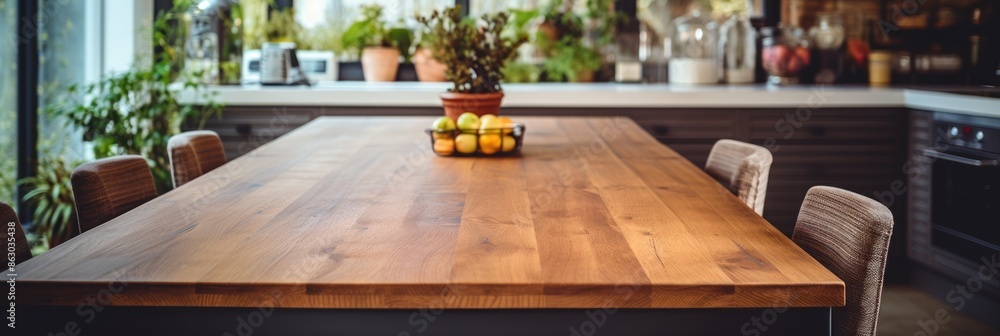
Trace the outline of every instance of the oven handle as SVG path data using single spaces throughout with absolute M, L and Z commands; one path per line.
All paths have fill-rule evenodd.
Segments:
M 935 150 L 931 149 L 923 149 L 923 155 L 929 157 L 936 158 L 959 163 L 967 165 L 976 166 L 996 166 L 1000 165 L 1000 161 L 996 160 L 978 160 L 961 156 L 939 152 Z

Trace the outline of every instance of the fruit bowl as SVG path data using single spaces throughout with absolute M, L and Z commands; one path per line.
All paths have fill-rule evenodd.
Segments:
M 524 124 L 512 124 L 512 127 L 496 128 L 486 128 L 475 130 L 464 130 L 442 131 L 428 129 L 424 130 L 430 137 L 433 151 L 440 156 L 471 157 L 483 157 L 510 156 L 519 154 L 523 141 L 525 130 Z

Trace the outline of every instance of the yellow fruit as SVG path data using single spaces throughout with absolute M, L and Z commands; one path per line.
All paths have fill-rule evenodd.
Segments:
M 499 151 L 501 146 L 501 135 L 497 134 L 485 134 L 479 136 L 479 145 L 480 149 L 483 153 L 488 155 L 493 154 Z
M 513 151 L 516 146 L 516 142 L 515 138 L 509 135 L 504 135 L 502 141 L 502 151 L 505 152 L 509 152 Z
M 454 153 L 455 147 L 455 141 L 449 138 L 445 139 L 437 139 L 434 143 L 434 151 L 438 154 L 444 156 L 448 156 Z
M 449 131 L 450 132 L 434 132 L 433 135 L 434 139 L 437 140 L 444 139 L 453 141 L 453 133 Z
M 475 130 L 480 128 L 481 119 L 476 115 L 470 112 L 465 112 L 458 117 L 457 122 L 457 128 L 464 130 Z
M 499 117 L 500 121 L 501 119 L 501 124 L 504 129 L 504 134 L 512 134 L 513 130 L 514 124 L 509 118 L 505 117 Z
M 481 119 L 480 134 L 490 134 L 488 133 L 498 134 L 502 132 L 504 125 L 501 119 L 495 117 L 493 118 Z
M 477 148 L 477 136 L 473 134 L 461 134 L 456 137 L 455 142 L 455 148 L 458 152 L 466 154 L 470 154 L 475 152 Z
M 480 117 L 480 121 L 486 123 L 484 122 L 488 119 L 498 119 L 498 116 L 497 116 L 493 114 L 486 114 Z

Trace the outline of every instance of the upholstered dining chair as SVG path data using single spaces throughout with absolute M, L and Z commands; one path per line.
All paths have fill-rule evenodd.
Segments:
M 763 212 L 769 174 L 773 158 L 769 150 L 763 147 L 734 140 L 723 139 L 716 142 L 711 151 L 705 167 L 706 172 L 726 187 L 761 216 Z
M 151 200 L 157 196 L 157 192 L 148 163 L 143 157 L 135 155 L 125 155 L 107 158 L 84 164 L 76 168 L 71 177 L 77 212 L 80 233 L 85 232 L 125 213 Z
M 25 234 L 20 224 L 17 216 L 12 207 L 5 203 L 0 202 L 0 222 L 3 226 L 3 242 L 8 243 L 9 235 L 12 231 L 14 240 L 14 250 L 15 264 L 19 264 L 33 257 Z M 11 225 L 13 230 L 11 231 Z
M 838 277 L 845 282 L 846 306 L 833 309 L 832 320 L 835 335 L 875 335 L 888 248 L 893 226 L 892 213 L 881 203 L 854 193 L 837 188 L 818 186 L 809 190 L 800 211 L 793 235 L 793 241 Z
M 227 161 L 223 145 L 218 134 L 212 131 L 202 130 L 182 133 L 171 137 L 168 144 L 168 154 L 170 161 L 174 188 L 178 187 L 222 165 Z

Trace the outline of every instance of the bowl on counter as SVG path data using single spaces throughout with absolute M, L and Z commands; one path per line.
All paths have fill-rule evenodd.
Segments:
M 525 130 L 525 124 L 514 124 L 510 127 L 478 129 L 479 130 L 464 130 L 442 131 L 428 129 L 424 130 L 430 137 L 433 151 L 440 156 L 451 157 L 494 157 L 519 155 L 522 146 Z

